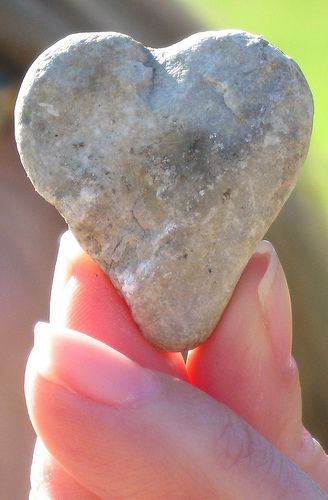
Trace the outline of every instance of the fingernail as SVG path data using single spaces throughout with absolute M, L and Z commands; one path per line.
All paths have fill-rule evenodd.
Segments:
M 71 290 L 66 290 L 66 287 L 70 289 L 74 286 L 74 282 L 68 283 L 73 274 L 73 266 L 77 259 L 77 255 L 80 255 L 83 251 L 71 231 L 67 231 L 61 236 L 52 286 L 50 306 L 50 322 L 59 325 L 65 325 L 66 321 L 66 311 L 64 306 L 67 302 L 64 295 L 71 293 Z
M 326 491 L 328 490 L 328 479 L 327 475 L 328 463 L 328 457 L 320 443 L 303 427 L 301 430 L 301 439 L 299 445 L 299 447 L 291 452 L 291 456 L 294 462 L 298 465 L 316 482 Z
M 269 335 L 273 352 L 277 360 L 288 368 L 293 365 L 291 355 L 292 333 L 292 321 L 290 297 L 286 278 L 276 252 L 271 244 L 267 241 L 262 241 L 258 246 L 256 252 L 257 256 L 267 259 L 267 267 L 258 285 L 258 297 L 265 325 Z
M 154 397 L 160 390 L 160 383 L 155 373 L 143 368 L 122 354 L 99 341 L 79 332 L 63 328 L 57 328 L 47 323 L 38 323 L 35 328 L 34 359 L 39 374 L 49 381 L 60 385 L 75 393 L 101 403 L 117 406 L 135 406 L 147 399 Z

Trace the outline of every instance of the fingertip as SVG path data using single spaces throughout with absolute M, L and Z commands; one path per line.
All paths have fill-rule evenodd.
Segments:
M 160 352 L 143 337 L 138 326 L 135 322 L 127 305 L 110 280 L 94 261 L 84 252 L 70 231 L 63 235 L 60 246 L 52 290 L 50 322 L 59 327 L 65 327 L 85 333 L 107 344 L 126 355 L 143 366 L 169 373 L 186 380 L 187 376 L 183 356 L 179 353 L 168 353 Z
M 62 467 L 51 455 L 39 437 L 35 445 L 31 470 L 31 490 L 29 500 L 51 499 L 52 500 L 76 499 L 83 500 L 99 500 L 99 498 L 80 485 L 72 476 L 65 471 Z
M 291 369 L 291 315 L 289 295 L 286 280 L 276 252 L 270 242 L 262 242 L 248 263 L 238 283 L 230 301 L 211 337 L 203 344 L 190 353 L 187 363 L 188 374 L 193 384 L 227 405 L 271 441 L 280 444 L 286 439 L 296 439 L 301 415 L 301 402 L 297 370 Z
M 74 268 L 76 264 L 84 262 L 85 265 L 90 265 L 92 261 L 90 257 L 84 252 L 73 234 L 69 229 L 60 237 L 59 246 L 52 285 L 50 305 L 50 321 L 59 324 L 65 322 L 65 307 L 63 310 L 63 301 L 62 294 L 69 280 L 74 274 Z
M 226 308 L 212 334 L 205 342 L 193 350 L 188 353 L 187 368 L 193 380 L 201 375 L 206 379 L 213 379 L 213 374 L 218 370 L 224 369 L 223 365 L 218 365 L 217 361 L 219 357 L 223 356 L 223 350 L 225 350 L 226 364 L 232 368 L 233 363 L 237 364 L 236 355 L 240 353 L 238 348 L 242 345 L 240 341 L 244 338 L 242 332 L 246 325 L 252 322 L 255 327 L 255 321 L 259 315 L 259 309 L 258 288 L 268 268 L 269 263 L 267 250 L 273 249 L 272 245 L 268 242 L 263 241 L 258 245 L 259 252 L 255 252 L 247 264 L 236 286 L 232 296 Z M 213 385 L 217 382 L 215 378 Z

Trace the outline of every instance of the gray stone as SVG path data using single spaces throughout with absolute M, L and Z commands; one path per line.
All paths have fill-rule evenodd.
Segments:
M 144 336 L 161 349 L 176 351 L 194 347 L 208 337 L 218 321 L 250 256 L 294 187 L 298 171 L 307 153 L 312 125 L 313 105 L 310 91 L 298 65 L 261 37 L 237 30 L 196 34 L 168 48 L 151 50 L 127 36 L 115 33 L 74 34 L 62 40 L 43 53 L 28 71 L 19 94 L 16 109 L 16 139 L 23 164 L 37 191 L 60 211 L 82 246 L 106 272 L 127 302 Z

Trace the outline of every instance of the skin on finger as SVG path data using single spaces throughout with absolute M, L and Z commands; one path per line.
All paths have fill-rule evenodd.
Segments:
M 113 346 L 145 366 L 170 373 L 182 378 L 186 377 L 181 355 L 160 353 L 144 340 L 134 322 L 126 305 L 109 281 L 94 263 L 81 249 L 69 233 L 64 238 L 57 265 L 52 296 L 52 304 L 51 319 L 54 324 L 77 328 Z M 283 383 L 277 384 L 277 373 L 272 368 L 274 364 L 266 363 L 271 368 L 266 372 L 274 383 L 267 386 L 269 396 L 280 392 L 280 398 L 273 398 L 271 406 L 265 404 L 265 398 L 259 398 L 258 384 L 253 384 L 253 399 L 249 396 L 252 391 L 252 383 L 248 394 L 241 383 L 239 394 L 244 397 L 245 405 L 240 405 L 241 409 L 239 413 L 297 462 L 315 478 L 326 477 L 326 468 L 322 460 L 322 451 L 319 446 L 314 446 L 312 440 L 301 440 L 302 428 L 300 422 L 300 398 L 297 371 L 296 366 L 289 362 L 289 355 L 291 340 L 290 330 L 279 327 L 291 321 L 288 315 L 289 301 L 286 308 L 286 296 L 282 294 L 279 307 L 285 314 L 279 314 L 274 324 L 275 335 L 269 336 L 272 349 L 279 366 L 287 364 L 287 369 L 282 377 Z M 190 355 L 189 371 L 194 377 L 193 366 L 198 364 L 197 356 L 201 348 Z M 262 251 L 260 272 L 257 268 L 257 274 L 263 275 L 267 266 L 266 251 Z M 242 399 L 235 396 L 237 391 L 230 391 L 229 380 L 225 387 L 232 400 L 238 405 Z M 222 351 L 226 360 L 233 352 L 236 344 L 232 343 L 229 351 L 229 341 Z M 269 279 L 262 281 L 262 289 L 267 293 Z M 266 305 L 265 315 L 270 317 L 270 300 Z M 261 358 L 264 352 L 255 350 L 256 357 Z M 249 385 L 249 377 L 244 379 L 246 390 Z M 261 403 L 264 399 L 264 411 L 261 418 Z M 255 335 L 255 346 L 262 345 Z M 201 387 L 216 397 L 210 388 Z M 250 273 L 246 281 L 254 278 L 254 273 Z M 234 368 L 234 359 L 232 355 L 230 366 Z M 241 315 L 239 324 L 243 324 L 243 316 Z M 208 376 L 215 383 L 216 377 Z M 253 364 L 247 373 L 253 372 Z M 249 409 L 249 414 L 245 416 L 245 409 Z M 263 387 L 265 388 L 265 377 L 263 377 Z M 257 417 L 263 425 L 258 425 Z M 255 416 L 255 422 L 250 418 Z M 213 363 L 218 366 L 217 360 Z
M 209 340 L 188 354 L 187 368 L 192 383 L 228 406 L 241 416 L 268 439 L 278 445 L 280 441 L 282 431 L 288 435 L 290 440 L 298 440 L 300 427 L 301 403 L 297 370 L 290 357 L 291 341 L 291 317 L 288 291 L 284 281 L 280 264 L 272 247 L 266 244 L 268 252 L 260 251 L 254 254 L 243 273 L 232 297 L 218 325 Z M 272 300 L 278 299 L 280 310 L 270 307 L 270 313 L 265 315 L 259 298 L 259 285 L 266 279 L 268 289 L 277 278 L 279 280 Z M 275 327 L 276 318 L 279 322 L 279 328 Z M 278 339 L 272 338 L 274 334 L 280 335 Z
M 327 463 L 322 449 L 314 444 L 311 438 L 304 441 L 304 432 L 302 424 L 301 394 L 297 366 L 291 355 L 292 326 L 290 300 L 286 280 L 279 260 L 271 244 L 267 242 L 262 242 L 246 267 L 231 299 L 220 321 L 212 335 L 205 343 L 188 354 L 187 368 L 191 383 L 230 407 L 250 424 L 261 434 L 304 469 L 327 490 Z
M 69 230 L 62 238 L 54 276 L 51 299 L 50 318 L 53 324 L 65 326 L 80 330 L 95 338 L 99 339 L 143 365 L 161 371 L 166 372 L 183 379 L 187 378 L 185 365 L 181 353 L 169 353 L 159 352 L 145 340 L 131 316 L 129 309 L 108 278 L 94 262 L 81 248 Z M 56 467 L 56 474 L 40 476 L 40 483 L 58 494 L 59 498 L 65 495 L 68 487 L 79 489 L 79 484 L 75 485 L 62 468 Z M 39 452 L 37 448 L 34 455 L 34 461 L 39 464 L 39 471 L 43 471 L 41 465 L 44 457 L 38 457 Z M 68 498 L 81 498 L 78 492 Z M 49 465 L 49 460 L 44 466 Z
M 201 391 L 176 378 L 142 368 L 107 346 L 77 332 L 58 330 L 48 334 L 48 364 L 44 364 L 37 347 L 33 352 L 28 363 L 26 378 L 26 397 L 32 423 L 51 454 L 77 482 L 100 498 L 129 498 L 146 500 L 156 498 L 188 499 L 247 498 L 257 499 L 316 500 L 327 498 L 311 480 L 230 410 Z M 123 395 L 131 391 L 132 386 L 136 396 L 126 404 L 126 398 L 118 394 L 121 389 Z M 149 388 L 138 393 L 144 375 Z M 77 362 L 67 366 L 66 360 L 73 355 Z M 138 385 L 133 381 L 134 371 L 139 379 Z M 86 372 L 78 377 L 83 365 Z M 131 376 L 131 388 L 126 379 Z
M 31 488 L 29 500 L 49 499 L 54 500 L 99 500 L 99 498 L 77 482 L 71 475 L 64 471 L 57 461 L 52 457 L 39 437 L 36 442 L 31 470 Z
M 130 310 L 109 279 L 91 258 L 83 251 L 70 231 L 62 236 L 55 272 L 51 297 L 50 322 L 55 325 L 68 327 L 85 333 L 106 343 L 146 367 L 169 373 L 186 380 L 187 374 L 183 358 L 180 353 L 168 353 L 159 351 L 145 340 L 131 315 Z

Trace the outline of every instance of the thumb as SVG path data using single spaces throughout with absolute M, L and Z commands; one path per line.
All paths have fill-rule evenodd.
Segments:
M 222 498 L 283 499 L 317 500 L 326 498 L 316 484 L 229 409 L 198 389 L 170 375 L 148 370 L 101 342 L 78 332 L 41 323 L 36 329 L 36 342 L 28 364 L 26 376 L 26 398 L 31 419 L 36 431 L 53 457 L 68 474 L 88 492 L 101 498 L 130 498 L 147 500 L 160 497 L 167 498 L 213 499 Z

